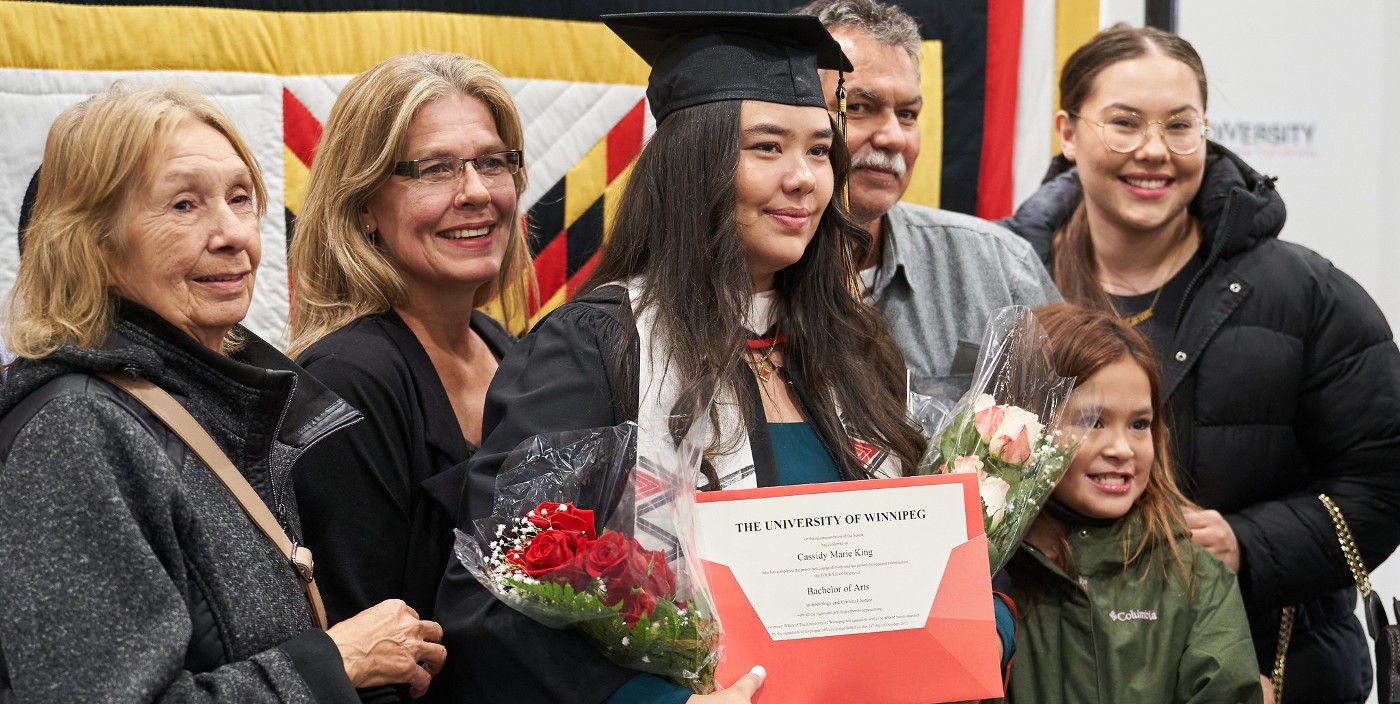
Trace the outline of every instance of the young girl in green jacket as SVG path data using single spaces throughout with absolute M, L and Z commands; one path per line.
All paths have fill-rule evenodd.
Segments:
M 1169 463 L 1158 368 L 1143 336 L 1112 314 L 1059 303 L 1036 311 L 1049 336 L 1057 374 L 1080 379 L 1062 422 L 1074 427 L 1084 439 L 1074 459 L 1007 570 L 1012 598 L 1022 609 L 1016 658 L 1011 668 L 1007 702 L 1046 704 L 1157 704 L 1263 702 L 1263 693 L 1236 576 L 1228 567 L 1192 543 L 1181 509 L 1189 504 L 1178 489 Z

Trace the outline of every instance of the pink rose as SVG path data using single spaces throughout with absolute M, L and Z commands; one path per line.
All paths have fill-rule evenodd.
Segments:
M 984 471 L 984 463 L 979 457 L 970 455 L 957 457 L 953 462 L 952 473 L 970 473 L 982 475 Z
M 993 475 L 985 474 L 979 477 L 979 494 L 982 500 L 984 513 L 984 519 L 986 530 L 990 531 L 1000 524 L 1004 516 L 1004 511 L 1007 495 L 1010 489 L 1009 483 Z
M 1002 434 L 993 441 L 991 452 L 999 455 L 1007 462 L 1014 465 L 1021 465 L 1033 459 L 1031 443 L 1026 427 L 1022 427 L 1014 438 Z
M 1034 460 L 1033 449 L 1035 443 L 1039 440 L 1044 428 L 1037 415 L 1019 407 L 1013 406 L 1005 406 L 998 427 L 993 431 L 988 451 L 990 455 L 998 457 L 1011 464 L 1021 465 Z
M 977 411 L 974 416 L 974 426 L 984 442 L 991 441 L 993 434 L 1002 423 L 1006 410 L 999 406 L 993 405 Z

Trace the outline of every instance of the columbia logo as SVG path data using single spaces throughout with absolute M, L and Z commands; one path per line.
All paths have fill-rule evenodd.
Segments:
M 1122 612 L 1114 611 L 1110 611 L 1109 616 L 1111 620 L 1120 622 L 1138 620 L 1144 620 L 1155 621 L 1158 617 L 1156 611 L 1126 611 Z

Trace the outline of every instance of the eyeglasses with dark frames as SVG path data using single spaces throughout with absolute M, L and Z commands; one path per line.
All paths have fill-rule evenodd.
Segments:
M 469 162 L 477 174 L 484 182 L 493 183 L 504 177 L 516 174 L 523 165 L 523 152 L 519 150 L 504 150 L 470 158 L 445 156 L 395 163 L 393 174 L 407 177 L 430 183 L 443 183 L 460 179 L 465 173 L 466 166 Z

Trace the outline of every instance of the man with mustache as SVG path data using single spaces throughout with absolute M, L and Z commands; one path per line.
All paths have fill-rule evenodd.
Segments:
M 873 246 L 859 263 L 866 299 L 884 312 L 912 373 L 915 390 L 953 399 L 965 392 L 967 379 L 949 380 L 951 374 L 970 374 L 990 312 L 1013 303 L 1034 307 L 1061 299 L 1052 281 L 1028 244 L 1005 229 L 971 216 L 901 202 L 920 150 L 919 116 L 923 105 L 918 64 L 921 39 L 916 21 L 898 7 L 873 0 L 817 0 L 794 11 L 817 17 L 838 41 L 856 69 L 844 77 L 848 97 L 846 138 L 853 158 L 849 184 L 851 214 L 873 235 Z M 835 111 L 836 72 L 822 71 L 828 105 Z

